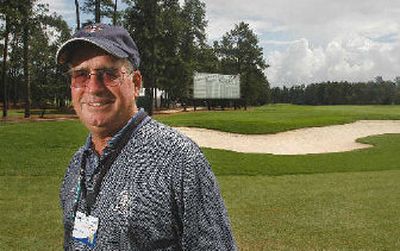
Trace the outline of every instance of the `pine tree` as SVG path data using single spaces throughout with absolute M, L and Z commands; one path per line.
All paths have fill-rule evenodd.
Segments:
M 93 14 L 94 19 L 90 19 L 85 22 L 83 26 L 90 23 L 98 23 L 102 22 L 102 18 L 105 17 L 112 19 L 114 16 L 114 4 L 113 0 L 84 0 L 83 4 L 81 8 L 81 9 L 84 13 Z
M 162 34 L 161 27 L 160 2 L 157 0 L 127 0 L 128 7 L 125 12 L 124 25 L 136 42 L 140 52 L 141 58 L 141 64 L 140 69 L 143 76 L 144 87 L 146 88 L 146 96 L 148 99 L 148 104 L 146 104 L 148 113 L 152 113 L 154 89 L 158 87 L 158 80 L 160 77 L 160 73 L 163 66 L 159 63 L 162 61 L 161 56 L 160 49 L 163 45 L 161 40 Z
M 178 87 L 181 91 L 180 96 L 184 100 L 192 96 L 191 92 L 192 92 L 191 88 L 193 81 L 193 72 L 201 69 L 200 55 L 202 55 L 202 49 L 206 48 L 206 35 L 205 30 L 207 26 L 207 22 L 205 18 L 205 4 L 198 0 L 185 0 L 184 3 L 182 12 L 183 24 L 184 24 L 183 28 L 184 30 L 181 42 L 180 51 L 181 57 L 183 61 L 183 78 L 180 86 Z
M 220 61 L 220 69 L 223 74 L 240 74 L 241 84 L 241 93 L 242 97 L 247 103 L 255 105 L 259 104 L 263 104 L 269 101 L 269 85 L 265 75 L 264 74 L 264 70 L 268 67 L 263 56 L 262 48 L 258 44 L 258 39 L 247 23 L 241 22 L 223 36 L 221 41 L 214 44 L 214 48 Z

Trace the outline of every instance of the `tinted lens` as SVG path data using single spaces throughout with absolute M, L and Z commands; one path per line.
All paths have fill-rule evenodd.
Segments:
M 79 88 L 84 86 L 88 80 L 90 76 L 90 75 L 87 71 L 83 70 L 76 70 L 78 71 L 73 71 L 70 73 L 71 79 L 71 85 L 74 87 Z
M 114 85 L 118 84 L 116 80 L 121 76 L 120 71 L 119 73 L 118 69 L 101 69 L 103 70 L 98 70 L 98 72 L 97 74 L 101 75 L 105 84 L 108 85 Z

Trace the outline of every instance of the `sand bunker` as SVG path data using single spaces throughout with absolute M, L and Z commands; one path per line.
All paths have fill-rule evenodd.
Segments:
M 362 120 L 349 124 L 328 126 L 324 127 L 316 127 L 300 129 L 274 134 L 262 135 L 249 135 L 229 133 L 206 129 L 183 127 L 175 128 L 192 139 L 201 146 L 218 149 L 223 149 L 246 153 L 268 153 L 286 155 L 306 154 L 315 153 L 342 152 L 371 147 L 371 145 L 362 144 L 355 142 L 356 139 L 368 136 L 389 133 L 400 133 L 400 120 Z

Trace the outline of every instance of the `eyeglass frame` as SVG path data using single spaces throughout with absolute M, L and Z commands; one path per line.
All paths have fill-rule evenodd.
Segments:
M 96 78 L 100 79 L 103 84 L 107 87 L 113 87 L 121 85 L 123 80 L 123 76 L 128 75 L 128 76 L 134 73 L 135 71 L 134 69 L 127 71 L 123 71 L 122 72 L 121 67 L 115 68 L 110 67 L 110 68 L 105 67 L 105 68 L 94 69 L 90 70 L 90 71 L 84 68 L 82 69 L 71 69 L 66 72 L 66 74 L 69 78 L 71 83 L 69 87 L 76 89 L 80 89 L 87 88 L 88 82 L 89 82 L 92 75 L 96 75 Z M 87 78 L 84 83 L 78 84 L 82 86 L 74 86 L 73 81 L 74 78 L 73 75 L 74 72 L 80 72 L 85 73 L 86 78 Z M 108 72 L 113 72 L 111 71 L 118 72 L 119 76 L 115 76 L 117 77 L 113 80 L 109 81 L 108 82 L 104 80 L 104 74 Z

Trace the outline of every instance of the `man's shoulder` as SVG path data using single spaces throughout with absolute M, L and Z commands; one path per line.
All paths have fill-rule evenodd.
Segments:
M 145 125 L 144 125 L 141 131 L 142 135 L 152 138 L 155 140 L 160 141 L 171 141 L 171 140 L 177 143 L 191 144 L 195 144 L 191 139 L 174 128 L 171 127 L 156 120 L 152 119 Z
M 137 137 L 143 142 L 141 143 L 152 145 L 166 149 L 174 150 L 184 152 L 189 151 L 194 151 L 196 152 L 200 151 L 199 146 L 189 138 L 174 128 L 153 119 L 151 119 L 144 125 L 139 129 Z

